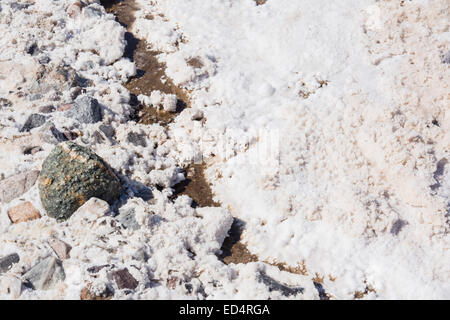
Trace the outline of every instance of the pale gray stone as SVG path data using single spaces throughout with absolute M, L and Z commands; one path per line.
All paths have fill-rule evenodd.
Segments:
M 17 174 L 0 181 L 0 202 L 7 203 L 20 196 L 30 189 L 35 183 L 37 179 L 39 174 L 39 170 L 33 170 L 23 173 Z
M 136 230 L 140 229 L 140 224 L 136 221 L 135 216 L 135 209 L 133 208 L 127 208 L 129 209 L 125 209 L 119 210 L 119 215 L 116 216 L 116 218 L 125 228 L 129 229 Z
M 37 264 L 28 271 L 23 277 L 28 285 L 31 285 L 33 289 L 38 290 L 44 290 L 52 288 L 55 284 L 65 279 L 65 273 L 60 260 L 56 259 L 55 257 L 49 256 Z

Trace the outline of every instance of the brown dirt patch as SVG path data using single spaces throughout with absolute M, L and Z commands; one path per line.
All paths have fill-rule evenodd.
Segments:
M 206 168 L 206 164 L 191 164 L 185 169 L 185 173 L 186 179 L 173 187 L 175 190 L 176 196 L 183 195 L 187 195 L 194 200 L 193 207 L 218 207 L 221 205 L 213 200 L 213 194 L 210 185 L 206 179 L 204 172 Z
M 259 258 L 251 253 L 247 248 L 245 244 L 241 240 L 241 236 L 243 231 L 245 227 L 245 223 L 241 220 L 235 218 L 229 232 L 229 235 L 224 241 L 221 249 L 223 253 L 218 257 L 226 264 L 234 263 L 235 264 L 242 263 L 246 264 L 251 262 L 255 262 L 259 261 Z
M 125 86 L 130 92 L 132 96 L 132 103 L 138 106 L 140 111 L 139 122 L 145 124 L 159 123 L 164 126 L 173 121 L 179 112 L 189 105 L 189 98 L 187 93 L 182 89 L 176 86 L 171 79 L 166 76 L 165 71 L 166 67 L 164 63 L 159 62 L 157 57 L 161 52 L 151 49 L 145 41 L 135 38 L 131 32 L 131 27 L 135 20 L 134 14 L 138 9 L 134 0 L 124 1 L 117 0 L 113 1 L 102 0 L 102 2 L 107 12 L 115 15 L 118 22 L 122 24 L 128 31 L 125 36 L 127 43 L 124 56 L 135 62 L 137 69 L 137 73 L 135 77 L 131 78 Z M 141 94 L 149 95 L 153 90 L 159 90 L 167 94 L 175 94 L 178 99 L 176 113 L 171 113 L 151 107 L 147 107 L 140 105 L 137 101 L 136 97 Z

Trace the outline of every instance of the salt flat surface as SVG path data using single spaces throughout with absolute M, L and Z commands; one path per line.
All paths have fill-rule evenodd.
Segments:
M 115 169 L 126 191 L 119 201 L 102 216 L 83 207 L 66 222 L 58 223 L 44 213 L 36 186 L 10 203 L 0 205 L 0 257 L 16 251 L 22 260 L 0 278 L 0 298 L 44 298 L 77 299 L 88 283 L 96 294 L 112 287 L 116 299 L 171 299 L 175 298 L 212 299 L 319 299 L 318 281 L 329 297 L 339 299 L 450 298 L 449 211 L 450 177 L 448 161 L 450 144 L 449 66 L 441 61 L 450 48 L 448 2 L 441 0 L 420 1 L 320 0 L 269 0 L 259 7 L 251 0 L 136 1 L 139 6 L 132 32 L 162 54 L 158 58 L 167 65 L 166 75 L 190 93 L 192 108 L 184 109 L 168 128 L 156 124 L 142 125 L 129 120 L 134 111 L 123 83 L 137 72 L 134 64 L 124 57 L 125 30 L 96 0 L 90 0 L 73 18 L 68 14 L 74 1 L 35 0 L 19 10 L 13 3 L 29 2 L 4 0 L 0 5 L 0 95 L 14 106 L 0 108 L 0 173 L 5 177 L 39 167 L 54 145 L 42 139 L 40 128 L 19 132 L 27 117 L 49 105 L 60 107 L 71 103 L 77 92 L 60 76 L 61 68 L 84 79 L 80 90 L 98 99 L 104 114 L 102 122 L 83 125 L 65 116 L 63 109 L 49 113 L 49 119 L 59 131 L 69 130 L 78 136 L 74 142 L 91 147 Z M 54 236 L 72 245 L 71 257 L 63 261 L 67 279 L 51 290 L 19 290 L 22 273 L 53 252 L 47 243 Z M 207 175 L 221 208 L 193 208 L 187 195 L 173 199 L 173 186 L 184 179 L 181 169 L 191 162 L 206 161 Z M 243 241 L 260 262 L 225 265 L 216 257 L 235 217 L 245 222 Z M 29 200 L 42 213 L 42 219 L 12 225 L 6 211 L 23 200 Z M 126 267 L 140 285 L 132 291 L 118 289 L 109 272 Z M 125 229 L 115 222 L 114 213 L 133 208 L 140 230 Z M 260 279 L 263 273 L 285 285 L 303 288 L 302 292 L 287 296 Z M 145 103 L 168 101 L 163 109 L 173 110 L 173 96 L 157 93 L 139 98 Z M 142 136 L 146 146 L 132 144 L 127 137 L 132 133 Z M 280 271 L 275 264 L 301 268 L 301 274 Z M 106 124 L 115 130 L 114 136 L 107 136 L 99 127 Z M 41 152 L 23 154 L 31 146 L 41 146 Z M 88 272 L 89 267 L 107 265 L 96 273 Z M 195 120 L 201 112 L 204 120 Z
M 208 173 L 218 200 L 246 223 L 244 238 L 251 252 L 258 255 L 261 260 L 286 263 L 292 266 L 304 263 L 309 273 L 324 277 L 325 289 L 337 298 L 351 298 L 355 291 L 364 291 L 368 285 L 375 289 L 369 296 L 385 298 L 441 298 L 449 296 L 448 165 L 437 174 L 437 162 L 448 158 L 450 142 L 449 131 L 448 66 L 441 61 L 449 45 L 448 20 L 448 3 L 444 1 L 397 1 L 269 1 L 257 7 L 253 1 L 187 1 L 182 3 L 170 1 L 157 1 L 155 6 L 139 1 L 146 9 L 140 13 L 134 27 L 137 33 L 166 53 L 160 58 L 168 64 L 167 74 L 177 83 L 193 90 L 192 105 L 204 110 L 207 120 L 203 129 L 193 128 L 188 138 L 202 145 L 201 152 L 211 163 Z M 195 57 L 204 63 L 201 68 L 190 67 L 186 61 Z M 171 128 L 178 130 L 187 124 L 180 121 Z M 168 30 L 163 36 L 155 31 L 161 29 Z M 155 19 L 144 19 L 150 12 Z

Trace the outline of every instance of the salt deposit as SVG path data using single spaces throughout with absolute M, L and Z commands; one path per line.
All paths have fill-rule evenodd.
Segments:
M 190 148 L 193 159 L 198 152 L 211 164 L 208 173 L 218 200 L 246 223 L 244 238 L 250 251 L 264 261 L 305 266 L 309 274 L 316 274 L 323 279 L 325 290 L 336 298 L 353 298 L 356 292 L 366 292 L 365 298 L 447 298 L 450 291 L 449 272 L 448 169 L 445 165 L 450 146 L 449 127 L 448 66 L 440 60 L 449 47 L 448 26 L 448 3 L 444 1 L 301 1 L 269 1 L 257 7 L 252 1 L 194 1 L 186 2 L 158 1 L 153 5 L 139 0 L 144 9 L 138 13 L 134 31 L 164 52 L 160 57 L 167 65 L 167 74 L 177 83 L 193 91 L 191 104 L 203 111 L 207 120 L 202 126 L 185 120 L 181 114 L 172 128 L 172 136 L 180 147 L 187 139 L 196 147 Z M 193 68 L 186 61 L 196 56 L 205 66 L 213 65 L 204 77 L 193 77 Z M 152 36 L 161 28 L 170 29 L 173 36 L 164 38 Z M 186 39 L 174 49 L 175 38 Z M 150 23 L 144 17 L 150 15 L 155 17 Z
M 42 163 L 57 142 L 69 140 L 92 149 L 114 169 L 125 191 L 113 205 L 92 197 L 66 221 L 59 222 L 49 216 L 41 204 L 37 185 L 25 188 L 0 205 L 0 259 L 15 253 L 21 258 L 0 275 L 0 299 L 78 299 L 82 296 L 102 296 L 115 299 L 320 299 L 325 291 L 328 297 L 337 299 L 416 298 L 450 298 L 449 212 L 450 174 L 448 163 L 450 144 L 449 65 L 443 62 L 450 48 L 447 1 L 303 0 L 269 0 L 259 6 L 252 0 L 135 1 L 139 8 L 131 31 L 157 51 L 173 83 L 189 92 L 191 108 L 184 109 L 170 125 L 136 123 L 132 117 L 136 111 L 124 83 L 138 72 L 134 63 L 125 57 L 125 29 L 95 0 L 30 1 L 3 0 L 0 15 L 0 176 L 7 178 L 42 168 Z M 220 207 L 195 207 L 188 195 L 176 196 L 173 187 L 185 178 L 182 168 L 205 161 L 206 174 Z M 235 217 L 246 223 L 241 239 L 259 262 L 225 264 L 217 257 Z M 97 100 L 101 116 L 92 121 L 78 121 L 71 113 L 75 100 L 87 96 Z M 177 96 L 155 91 L 138 97 L 140 103 L 174 113 L 177 107 Z M 32 277 L 47 285 L 20 290 L 25 274 L 38 265 L 49 265 L 58 270 L 56 279 L 41 279 L 35 270 Z M 41 214 L 39 218 L 17 223 L 10 221 L 8 210 L 27 201 Z M 72 248 L 60 258 L 52 246 L 56 239 Z M 44 121 L 27 122 L 31 114 Z

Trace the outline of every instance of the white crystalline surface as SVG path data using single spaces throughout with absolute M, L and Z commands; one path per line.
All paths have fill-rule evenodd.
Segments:
M 74 142 L 90 147 L 117 171 L 126 192 L 113 208 L 93 198 L 67 221 L 59 223 L 44 213 L 36 186 L 10 203 L 0 203 L 0 258 L 15 251 L 22 258 L 7 273 L 0 275 L 0 298 L 38 299 L 43 298 L 78 299 L 83 287 L 98 295 L 108 287 L 117 299 L 320 299 L 324 291 L 334 299 L 450 298 L 449 210 L 450 180 L 450 154 L 449 65 L 441 61 L 450 49 L 448 2 L 440 0 L 419 1 L 327 0 L 269 0 L 259 6 L 252 0 L 136 0 L 139 9 L 132 30 L 136 37 L 146 40 L 167 66 L 166 75 L 191 95 L 190 107 L 182 111 L 168 128 L 158 124 L 142 125 L 130 120 L 134 110 L 123 82 L 137 73 L 134 63 L 123 57 L 125 46 L 125 29 L 95 0 L 88 0 L 80 11 L 68 0 L 6 0 L 0 2 L 0 97 L 0 138 L 0 175 L 5 177 L 40 167 L 54 145 L 42 138 L 42 128 L 19 132 L 28 116 L 51 104 L 62 109 L 48 114 L 56 129 L 78 134 Z M 20 289 L 21 275 L 44 258 L 54 254 L 47 242 L 54 236 L 71 245 L 70 258 L 62 261 L 67 279 L 49 290 Z M 220 208 L 193 208 L 188 196 L 174 197 L 173 185 L 185 179 L 180 168 L 197 161 L 207 162 L 207 175 Z M 225 265 L 217 257 L 235 216 L 246 224 L 242 240 L 258 262 Z M 77 90 L 97 98 L 103 111 L 103 122 L 81 125 L 64 116 L 64 107 L 73 102 Z M 24 200 L 31 201 L 43 218 L 13 225 L 7 215 L 8 209 Z M 171 112 L 176 106 L 176 97 L 155 91 L 137 99 Z M 135 290 L 118 289 L 111 272 L 125 268 L 140 283 Z M 138 230 L 124 229 L 113 215 L 122 210 L 134 210 Z M 64 69 L 85 79 L 79 89 L 67 86 Z M 279 284 L 301 289 L 288 296 Z M 39 145 L 41 152 L 24 153 L 25 149 Z M 129 135 L 138 136 L 139 143 L 133 142 Z M 12 106 L 1 107 L 6 99 Z
M 449 150 L 450 146 L 449 67 L 441 61 L 449 48 L 449 2 L 440 0 L 430 1 L 306 0 L 302 1 L 270 0 L 258 6 L 251 0 L 231 1 L 149 1 L 139 0 L 143 8 L 134 26 L 135 32 L 164 53 L 160 57 L 167 65 L 167 74 L 176 83 L 192 91 L 192 105 L 205 113 L 206 122 L 201 127 L 181 115 L 172 128 L 180 150 L 190 140 L 196 147 L 191 149 L 193 159 L 199 153 L 209 161 L 208 176 L 218 201 L 246 223 L 244 238 L 250 251 L 264 261 L 306 266 L 308 274 L 322 276 L 326 292 L 336 298 L 353 298 L 356 291 L 366 292 L 365 298 L 448 298 L 450 294 L 449 213 Z M 188 61 L 194 57 L 203 63 L 198 67 L 189 66 Z M 157 35 L 159 30 L 165 30 L 164 37 Z M 190 135 L 183 134 L 188 127 Z

